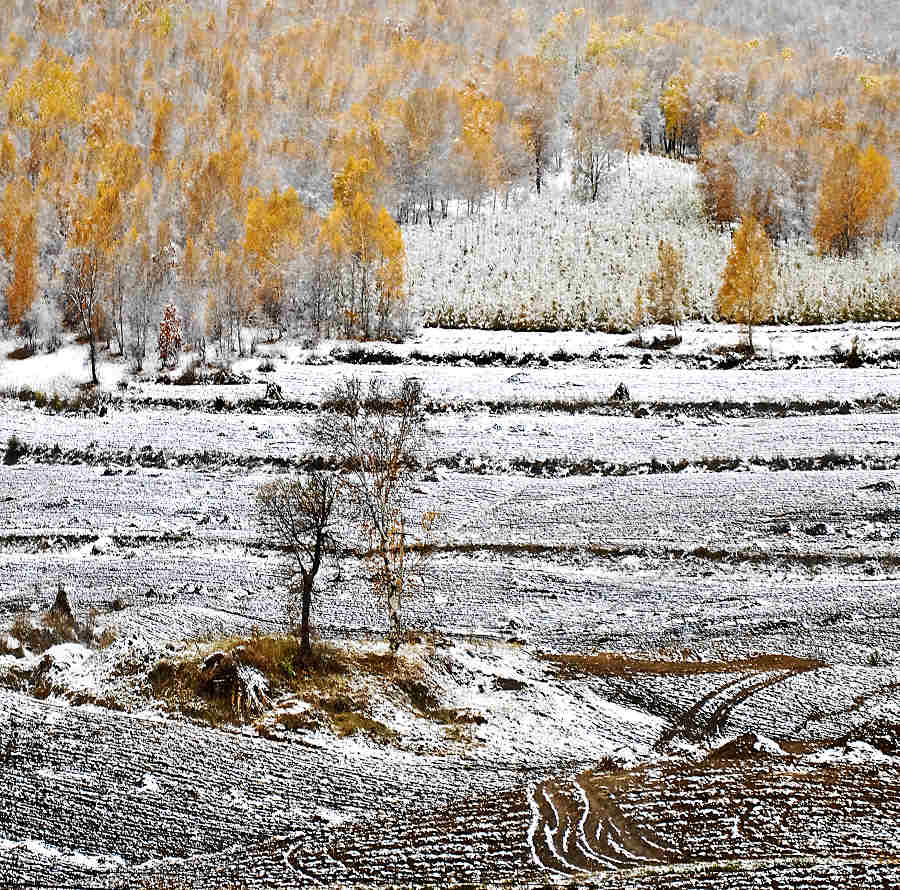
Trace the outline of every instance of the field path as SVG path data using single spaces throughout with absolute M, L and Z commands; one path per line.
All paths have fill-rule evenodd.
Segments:
M 735 708 L 756 693 L 818 668 L 814 666 L 801 665 L 775 672 L 767 672 L 761 679 L 757 671 L 728 681 L 705 695 L 690 708 L 668 729 L 661 736 L 657 746 L 664 746 L 680 735 L 696 741 L 714 737 L 723 733 Z M 707 717 L 703 715 L 708 706 L 712 706 L 712 713 Z

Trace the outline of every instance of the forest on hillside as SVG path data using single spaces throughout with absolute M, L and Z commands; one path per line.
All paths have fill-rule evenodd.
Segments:
M 0 305 L 9 333 L 23 337 L 26 351 L 54 347 L 67 329 L 141 364 L 152 351 L 165 304 L 175 305 L 186 342 L 246 353 L 251 325 L 277 336 L 300 325 L 319 334 L 365 338 L 394 336 L 407 325 L 416 282 L 407 262 L 407 242 L 440 234 L 443 219 L 487 212 L 511 219 L 526 203 L 547 202 L 547 177 L 567 175 L 572 203 L 590 208 L 609 200 L 609 177 L 639 154 L 661 155 L 691 167 L 698 214 L 709 236 L 729 240 L 744 216 L 749 250 L 777 252 L 769 265 L 780 281 L 794 267 L 854 268 L 843 315 L 900 318 L 896 171 L 900 157 L 900 70 L 894 38 L 900 26 L 895 2 L 749 3 L 595 2 L 560 10 L 534 0 L 422 0 L 415 2 L 228 0 L 8 0 L 0 10 Z M 619 327 L 640 321 L 666 288 L 685 291 L 681 312 L 711 318 L 728 303 L 686 292 L 687 285 L 665 284 L 666 268 L 684 267 L 685 253 L 653 233 L 643 236 L 658 271 L 628 279 L 627 303 L 531 320 L 524 326 Z M 427 322 L 516 326 L 518 302 L 500 312 L 445 311 L 432 302 Z M 453 258 L 445 278 L 465 277 L 464 263 Z M 804 302 L 791 318 L 817 318 Z M 418 280 L 429 259 L 419 246 Z

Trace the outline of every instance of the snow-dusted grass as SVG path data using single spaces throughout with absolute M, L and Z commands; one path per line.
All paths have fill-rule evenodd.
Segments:
M 13 359 L 8 356 L 18 345 L 13 339 L 0 340 L 0 389 L 19 389 L 26 387 L 50 394 L 57 392 L 63 397 L 71 395 L 79 384 L 90 382 L 90 370 L 88 345 L 74 342 L 74 338 L 70 338 L 64 345 L 53 353 L 37 352 L 26 359 Z M 110 360 L 106 354 L 101 352 L 98 356 L 98 375 L 101 387 L 111 389 L 121 380 L 127 370 L 127 361 L 123 359 Z
M 516 207 L 441 222 L 432 230 L 425 226 L 409 226 L 405 231 L 410 292 L 427 325 L 532 330 L 624 330 L 632 327 L 635 294 L 644 288 L 657 262 L 658 240 L 668 240 L 684 254 L 689 315 L 708 320 L 712 315 L 732 237 L 705 222 L 694 166 L 643 154 L 622 165 L 597 203 L 582 204 L 557 194 Z M 900 253 L 890 245 L 866 249 L 858 257 L 842 260 L 820 258 L 806 243 L 778 247 L 775 317 L 778 322 L 829 323 L 847 319 L 900 318 Z
M 668 414 L 642 418 L 600 415 L 511 412 L 499 416 L 481 411 L 454 412 L 435 416 L 428 423 L 437 436 L 429 454 L 430 459 L 451 468 L 458 465 L 478 474 L 490 470 L 508 470 L 535 461 L 555 461 L 561 467 L 571 467 L 576 461 L 593 460 L 618 465 L 664 461 L 711 461 L 731 459 L 770 461 L 780 458 L 812 458 L 832 454 L 894 464 L 900 451 L 896 415 L 888 413 L 831 414 L 826 416 L 748 418 L 728 423 L 680 416 L 676 402 Z M 249 414 L 159 409 L 138 411 L 111 409 L 104 418 L 53 415 L 12 403 L 0 416 L 0 443 L 15 435 L 28 447 L 80 449 L 79 458 L 117 463 L 133 463 L 141 448 L 166 449 L 170 463 L 209 451 L 205 464 L 216 465 L 222 458 L 235 465 L 248 461 L 298 461 L 315 450 L 302 416 L 276 413 Z M 108 485 L 123 484 L 115 478 Z

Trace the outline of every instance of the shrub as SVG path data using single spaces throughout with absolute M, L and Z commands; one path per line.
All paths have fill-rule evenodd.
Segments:
M 7 439 L 4 461 L 5 465 L 11 465 L 16 464 L 23 455 L 27 453 L 28 448 L 26 444 L 19 439 L 17 435 L 13 434 Z
M 203 375 L 202 364 L 197 358 L 188 364 L 180 375 L 172 379 L 172 384 L 185 386 L 196 384 L 202 382 L 201 378 Z
M 176 306 L 170 302 L 164 307 L 164 315 L 160 325 L 158 340 L 158 350 L 160 369 L 174 368 L 177 361 L 177 356 L 182 348 L 184 339 L 182 329 L 182 322 L 178 315 Z
M 10 628 L 10 634 L 33 652 L 42 653 L 54 646 L 64 643 L 77 642 L 89 647 L 104 648 L 117 639 L 117 634 L 114 628 L 106 628 L 98 634 L 96 622 L 99 613 L 94 609 L 90 610 L 84 622 L 79 622 L 70 609 L 64 588 L 60 583 L 53 606 L 41 615 L 37 624 L 28 613 L 23 612 L 16 616 Z

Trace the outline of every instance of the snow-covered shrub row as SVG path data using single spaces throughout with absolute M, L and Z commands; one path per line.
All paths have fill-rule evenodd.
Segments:
M 422 225 L 405 229 L 409 289 L 426 325 L 527 330 L 627 330 L 632 327 L 636 292 L 644 290 L 657 261 L 658 240 L 670 241 L 685 257 L 687 316 L 707 320 L 712 318 L 732 235 L 706 223 L 692 165 L 643 154 L 622 164 L 597 203 L 579 203 L 568 197 L 548 197 L 517 207 L 443 221 L 432 230 Z M 777 248 L 777 284 L 774 321 L 826 323 L 849 319 L 900 319 L 900 252 L 889 246 L 867 248 L 860 256 L 842 260 L 820 258 L 808 244 L 793 244 Z
M 663 461 L 706 461 L 753 458 L 763 462 L 791 458 L 824 458 L 831 453 L 859 463 L 892 464 L 897 460 L 896 414 L 880 413 L 795 417 L 787 421 L 777 417 L 749 418 L 740 423 L 719 424 L 660 416 L 643 418 L 580 414 L 536 416 L 513 412 L 500 416 L 485 414 L 446 414 L 429 421 L 438 438 L 428 458 L 441 465 L 476 473 L 494 471 L 542 472 L 533 463 L 547 462 L 546 471 L 572 471 L 577 462 L 606 462 L 616 466 Z M 154 467 L 211 469 L 224 462 L 234 468 L 298 460 L 315 449 L 311 440 L 278 415 L 254 415 L 249 422 L 241 415 L 149 411 L 130 413 L 110 412 L 102 426 L 87 418 L 62 418 L 18 409 L 0 415 L 0 444 L 15 434 L 27 445 L 30 457 L 60 463 L 87 462 L 102 467 L 109 465 Z M 80 492 L 86 499 L 110 489 L 127 491 L 140 503 L 143 493 L 141 475 L 122 478 L 116 475 L 95 480 L 94 490 Z M 191 516 L 197 508 L 190 491 L 176 498 L 170 493 L 152 504 L 155 522 L 164 522 L 184 509 Z M 65 528 L 78 524 L 79 509 L 87 506 L 67 491 L 70 500 L 58 512 L 45 507 L 38 521 L 47 522 L 52 514 Z M 13 522 L 21 513 L 18 499 L 0 505 L 0 521 L 7 513 Z M 7 478 L 24 485 L 20 470 L 0 472 L 0 498 Z M 193 435 L 199 447 L 193 452 L 183 446 Z M 250 511 L 249 497 L 235 518 Z M 62 502 L 62 498 L 48 493 L 47 502 Z M 96 522 L 103 523 L 102 508 Z

